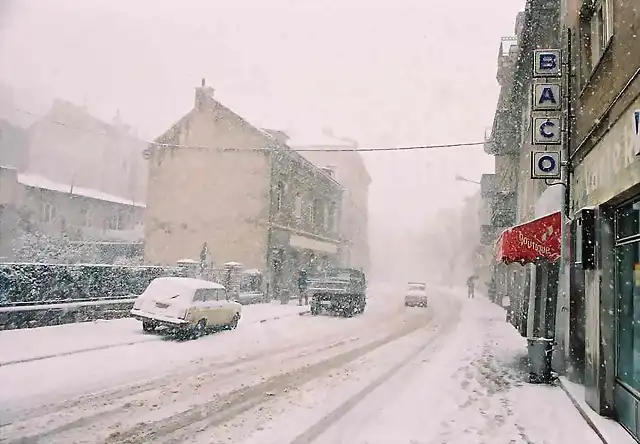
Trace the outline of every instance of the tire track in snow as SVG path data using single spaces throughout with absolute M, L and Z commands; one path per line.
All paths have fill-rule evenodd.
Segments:
M 225 363 L 216 363 L 204 366 L 200 365 L 181 374 L 172 373 L 146 383 L 125 386 L 117 389 L 80 397 L 80 398 L 59 404 L 49 405 L 15 414 L 20 420 L 20 424 L 15 424 L 14 431 L 5 429 L 5 437 L 10 432 L 19 432 L 18 426 L 30 431 L 38 428 L 29 419 L 40 419 L 48 430 L 8 442 L 48 442 L 53 438 L 78 429 L 92 428 L 97 423 L 119 415 L 135 415 L 136 412 L 127 412 L 128 409 L 139 407 L 148 409 L 147 405 L 134 405 L 134 403 L 114 403 L 114 401 L 132 399 L 139 395 L 151 395 L 165 387 L 169 387 L 177 380 L 183 380 L 189 377 L 198 377 L 197 384 L 219 384 L 238 376 L 242 377 L 245 365 L 257 362 L 266 356 L 275 362 L 295 362 L 308 357 L 314 358 L 319 352 L 335 349 L 361 339 L 360 335 L 345 338 L 346 331 L 343 330 L 314 338 L 314 340 L 286 346 L 275 350 L 271 349 Z M 408 321 L 404 317 L 400 316 L 391 320 L 380 333 L 396 330 Z M 409 319 L 410 329 L 418 328 L 429 321 L 425 318 L 417 317 Z M 228 397 L 236 397 L 235 391 L 216 397 L 228 404 Z M 74 415 L 71 409 L 93 413 L 79 417 Z M 66 421 L 57 427 L 52 424 L 61 418 Z M 186 390 L 180 390 L 181 393 L 190 394 L 189 389 L 200 390 L 189 386 Z M 200 375 L 207 375 L 205 382 L 199 382 Z M 246 396 L 246 389 L 236 394 L 241 397 Z M 229 370 L 221 375 L 214 372 L 222 369 Z M 339 338 L 338 342 L 327 344 L 333 338 Z M 367 325 L 359 324 L 355 328 L 362 329 Z M 290 351 L 297 351 L 294 355 L 285 356 Z M 46 418 L 51 414 L 57 414 L 55 418 Z M 365 339 L 371 338 L 367 330 Z M 306 370 L 306 366 L 293 372 Z M 322 361 L 313 365 L 324 365 Z M 382 340 L 389 341 L 388 335 Z
M 409 324 L 382 338 L 339 354 L 272 377 L 261 383 L 238 390 L 230 394 L 191 408 L 185 411 L 161 420 L 135 427 L 124 432 L 113 434 L 104 444 L 143 444 L 149 442 L 171 444 L 184 443 L 189 436 L 202 431 L 222 424 L 270 399 L 269 393 L 281 392 L 291 386 L 303 385 L 333 370 L 361 357 L 382 346 L 408 335 L 425 326 L 434 318 L 430 315 Z
M 271 348 L 249 354 L 240 358 L 222 362 L 218 361 L 208 364 L 203 364 L 197 361 L 192 361 L 186 370 L 173 371 L 169 374 L 135 383 L 120 385 L 115 389 L 102 390 L 98 392 L 75 397 L 67 401 L 49 403 L 33 408 L 23 408 L 3 413 L 5 425 L 10 425 L 12 418 L 18 418 L 22 421 L 48 414 L 61 410 L 68 410 L 91 402 L 100 403 L 105 400 L 114 401 L 135 394 L 163 387 L 175 379 L 186 378 L 206 372 L 218 370 L 256 361 L 268 356 L 287 353 L 293 350 L 317 346 L 318 344 L 325 345 L 327 341 L 342 339 L 346 336 L 355 334 L 363 325 L 358 324 L 351 326 L 345 330 L 335 330 L 313 337 L 311 341 L 307 339 L 283 346 Z M 387 318 L 386 322 L 395 323 L 403 320 L 402 312 L 396 311 L 393 318 Z M 367 322 L 377 320 L 377 316 L 367 320 Z M 208 357 L 207 360 L 219 359 L 219 357 Z M 187 366 L 182 366 L 183 370 Z
M 308 444 L 312 443 L 363 401 L 372 393 L 413 361 L 421 354 L 430 348 L 437 348 L 438 343 L 442 343 L 449 333 L 455 330 L 460 320 L 460 313 L 457 312 L 453 322 L 446 322 L 440 325 L 435 334 L 431 337 L 422 345 L 369 384 L 363 388 L 353 396 L 349 398 L 291 441 L 290 444 Z

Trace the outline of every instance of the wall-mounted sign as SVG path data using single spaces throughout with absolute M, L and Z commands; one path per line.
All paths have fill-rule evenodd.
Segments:
M 556 145 L 562 143 L 562 121 L 561 117 L 538 117 L 534 116 L 532 119 L 532 145 Z
M 532 87 L 533 96 L 532 99 L 532 109 L 535 111 L 560 111 L 562 106 L 561 85 L 560 83 L 535 83 Z
M 561 50 L 557 49 L 539 49 L 534 51 L 534 68 L 533 77 L 559 77 L 562 75 L 561 58 Z
M 560 179 L 561 175 L 561 155 L 559 151 L 532 151 L 531 156 L 532 165 L 531 166 L 531 179 Z

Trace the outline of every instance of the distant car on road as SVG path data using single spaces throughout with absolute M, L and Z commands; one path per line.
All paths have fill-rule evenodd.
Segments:
M 428 304 L 428 298 L 426 290 L 426 284 L 418 282 L 409 282 L 407 292 L 405 296 L 405 306 L 410 307 L 426 307 Z
M 198 337 L 210 330 L 225 328 L 231 329 L 236 328 L 241 316 L 242 305 L 235 301 L 229 300 L 224 286 L 204 280 L 178 277 L 161 277 L 153 280 L 142 294 L 136 300 L 130 315 L 142 322 L 143 330 L 147 332 L 153 331 L 159 326 L 169 327 L 189 336 Z

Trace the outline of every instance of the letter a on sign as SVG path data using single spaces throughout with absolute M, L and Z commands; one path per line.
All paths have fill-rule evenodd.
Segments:
M 537 111 L 560 110 L 562 105 L 561 98 L 561 85 L 558 83 L 537 83 L 532 86 L 533 94 L 533 110 Z

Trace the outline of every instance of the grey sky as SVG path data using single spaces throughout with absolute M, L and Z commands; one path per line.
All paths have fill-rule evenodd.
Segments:
M 89 107 L 92 113 L 109 120 L 118 108 L 126 121 L 137 126 L 144 137 L 152 139 L 192 107 L 193 87 L 205 76 L 220 100 L 258 126 L 313 133 L 328 125 L 337 133 L 357 139 L 365 146 L 416 145 L 480 141 L 492 121 L 497 96 L 496 63 L 500 36 L 512 35 L 515 15 L 524 5 L 523 0 L 333 0 L 153 0 L 12 0 L 0 25 L 0 80 L 15 86 L 38 89 L 50 96 L 60 96 Z M 373 180 L 371 207 L 374 226 L 384 227 L 395 219 L 397 229 L 419 230 L 440 207 L 458 205 L 462 197 L 478 190 L 474 185 L 453 181 L 456 172 L 476 180 L 494 167 L 480 147 L 419 152 L 365 154 Z

